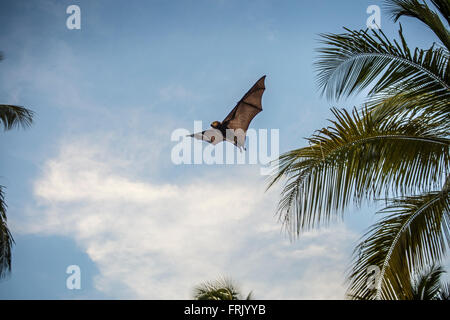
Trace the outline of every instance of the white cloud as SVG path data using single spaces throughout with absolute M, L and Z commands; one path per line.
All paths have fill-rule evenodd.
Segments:
M 243 293 L 253 290 L 256 299 L 312 299 L 343 298 L 345 289 L 343 285 L 344 273 L 355 236 L 342 225 L 306 234 L 293 244 L 280 231 L 280 227 L 273 215 L 278 197 L 278 191 L 264 192 L 263 178 L 250 167 L 243 167 L 239 170 L 218 169 L 218 173 L 206 174 L 196 179 L 180 179 L 175 183 L 162 183 L 149 179 L 141 180 L 121 169 L 124 163 L 107 148 L 94 144 L 66 142 L 62 146 L 58 156 L 47 161 L 41 176 L 35 181 L 34 192 L 40 208 L 32 210 L 24 223 L 17 224 L 16 232 L 60 235 L 74 238 L 99 268 L 100 274 L 95 280 L 96 288 L 115 298 L 160 299 L 188 299 L 195 284 L 224 275 L 230 276 L 242 285 Z

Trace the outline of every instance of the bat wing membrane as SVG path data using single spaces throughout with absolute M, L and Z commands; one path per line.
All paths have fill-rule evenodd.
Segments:
M 260 112 L 262 111 L 262 98 L 265 88 L 265 75 L 254 84 L 254 85 L 243 97 L 237 104 L 235 107 L 225 119 L 222 123 L 227 125 L 228 128 L 235 130 L 240 129 L 246 132 L 252 119 Z

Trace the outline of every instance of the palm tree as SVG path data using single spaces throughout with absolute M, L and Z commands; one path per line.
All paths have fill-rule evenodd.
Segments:
M 403 299 L 410 282 L 412 272 L 441 259 L 450 243 L 450 173 L 450 138 L 450 105 L 449 56 L 450 34 L 441 17 L 449 22 L 450 5 L 448 0 L 432 0 L 435 10 L 422 0 L 389 0 L 387 6 L 395 21 L 404 16 L 416 18 L 431 30 L 440 42 L 427 49 L 410 49 L 400 24 L 398 40 L 389 40 L 381 30 L 346 30 L 341 34 L 325 34 L 321 36 L 325 47 L 319 50 L 320 55 L 317 64 L 319 85 L 328 98 L 340 98 L 368 91 L 366 104 L 360 109 L 351 111 L 332 109 L 335 118 L 328 127 L 319 130 L 308 139 L 309 146 L 288 152 L 280 157 L 280 168 L 271 178 L 269 188 L 278 181 L 284 181 L 278 213 L 287 230 L 296 237 L 306 230 L 344 217 L 345 209 L 352 203 L 358 204 L 384 198 L 386 207 L 378 213 L 385 216 L 366 233 L 356 249 L 348 279 L 349 283 L 348 296 L 369 299 Z M 375 289 L 367 285 L 368 269 L 373 266 L 380 268 Z
M 242 296 L 234 283 L 229 279 L 224 278 L 211 282 L 206 282 L 199 285 L 194 288 L 194 293 L 193 295 L 195 300 L 242 300 Z M 251 300 L 252 292 L 251 292 L 246 296 L 245 300 Z
M 5 202 L 4 191 L 4 186 L 0 186 L 0 278 L 5 276 L 11 269 L 11 249 L 14 242 L 13 238 L 7 226 L 7 215 L 6 217 L 7 206 Z M 21 106 L 7 105 L 0 104 L 0 124 L 3 125 L 5 131 L 18 127 L 26 128 L 32 124 L 33 115 L 32 111 Z M 0 61 L 4 58 L 0 51 Z

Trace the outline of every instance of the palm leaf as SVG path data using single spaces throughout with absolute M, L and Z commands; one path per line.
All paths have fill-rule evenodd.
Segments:
M 434 93 L 442 100 L 448 101 L 450 97 L 448 51 L 443 49 L 436 49 L 432 47 L 427 50 L 419 49 L 411 50 L 408 46 L 400 28 L 399 33 L 400 41 L 392 43 L 381 31 L 372 31 L 370 35 L 368 31 L 353 31 L 346 29 L 347 33 L 341 34 L 322 34 L 322 42 L 327 46 L 319 50 L 319 59 L 316 65 L 318 72 L 318 83 L 328 98 L 338 99 L 343 96 L 348 96 L 370 88 L 368 95 L 370 97 L 376 94 L 387 93 L 409 92 L 411 96 Z
M 447 48 L 447 50 L 450 50 L 450 34 L 444 25 L 437 13 L 430 9 L 425 1 L 413 0 L 390 0 L 386 2 L 386 6 L 392 14 L 392 18 L 396 21 L 402 16 L 406 16 L 415 18 L 422 22 L 430 28 Z M 438 9 L 447 21 L 450 24 L 449 19 L 450 5 L 448 0 L 432 0 L 433 3 Z
M 4 197 L 3 186 L 0 186 L 0 278 L 4 277 L 5 275 L 11 271 L 11 249 L 14 242 L 13 238 L 8 228 L 7 223 L 7 219 L 6 212 L 7 206 Z
M 8 228 L 6 212 L 7 206 L 5 202 L 3 190 L 3 186 L 0 186 L 0 278 L 5 276 L 9 272 L 11 271 L 11 249 L 14 242 L 13 238 Z M 29 126 L 32 124 L 34 112 L 21 106 L 7 105 L 0 104 L 0 123 L 3 124 L 4 130 L 9 130 L 15 127 L 21 126 L 24 128 Z M 3 53 L 0 51 L 0 61 L 3 60 Z
M 8 105 L 0 104 L 0 123 L 2 123 L 5 130 L 9 130 L 15 127 L 22 126 L 24 129 L 32 124 L 34 112 L 30 110 L 20 106 Z M 0 61 L 3 60 L 3 54 L 0 50 Z
M 441 284 L 441 288 L 438 297 L 435 299 L 440 300 L 450 300 L 450 283 L 446 283 L 442 285 Z
M 210 282 L 205 282 L 195 287 L 193 296 L 195 300 L 242 300 L 241 294 L 235 284 L 231 280 L 226 278 L 223 278 L 218 280 Z M 247 295 L 246 300 L 250 300 L 252 294 L 251 292 Z
M 9 130 L 15 127 L 20 126 L 24 128 L 28 127 L 32 124 L 34 112 L 30 110 L 20 106 L 8 105 L 0 105 L 0 121 L 3 125 L 5 130 Z
M 375 225 L 368 231 L 355 251 L 352 270 L 349 276 L 349 296 L 357 296 L 369 299 L 379 298 L 384 299 L 414 299 L 411 280 L 414 270 L 419 270 L 442 259 L 445 251 L 450 243 L 450 218 L 449 214 L 450 204 L 449 189 L 446 184 L 440 192 L 430 192 L 419 196 L 398 198 L 390 201 L 390 205 L 379 213 L 388 215 Z M 381 268 L 375 289 L 366 286 L 368 266 L 376 266 Z
M 450 25 L 450 2 L 447 0 L 430 0 L 439 11 L 446 20 Z
M 272 176 L 272 184 L 283 179 L 285 180 L 278 209 L 279 216 L 289 230 L 299 234 L 301 230 L 311 228 L 319 224 L 327 223 L 338 214 L 342 212 L 352 200 L 358 204 L 365 200 L 378 198 L 383 194 L 390 192 L 399 195 L 434 189 L 442 182 L 444 172 L 450 167 L 450 157 L 449 152 L 450 140 L 445 138 L 446 133 L 420 120 L 376 119 L 366 110 L 359 113 L 355 109 L 351 115 L 345 110 L 332 109 L 337 120 L 331 121 L 332 126 L 320 130 L 309 139 L 310 146 L 291 151 L 280 157 L 280 172 Z
M 441 285 L 440 280 L 441 276 L 445 271 L 442 266 L 434 264 L 428 268 L 417 275 L 415 280 L 413 278 L 413 290 L 412 295 L 414 300 L 432 300 L 438 297 L 441 289 Z
M 388 117 L 407 118 L 419 118 L 433 126 L 440 127 L 443 132 L 450 132 L 450 121 L 448 120 L 450 116 L 450 104 L 448 100 L 443 100 L 437 94 L 415 94 L 413 99 L 411 92 L 400 92 L 395 94 L 377 95 L 379 96 L 373 98 L 368 102 L 367 106 L 374 118 L 381 119 Z

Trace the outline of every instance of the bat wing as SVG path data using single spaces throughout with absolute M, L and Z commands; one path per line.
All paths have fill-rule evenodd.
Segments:
M 222 123 L 226 125 L 227 128 L 235 130 L 240 129 L 246 132 L 252 119 L 260 112 L 262 111 L 262 96 L 265 89 L 265 85 L 264 81 L 266 76 L 262 76 L 253 86 L 243 97 L 237 104 L 233 110 L 227 116 Z
M 215 145 L 223 141 L 224 141 L 224 139 L 223 135 L 219 130 L 215 129 L 209 129 L 202 132 L 195 133 L 190 135 L 189 136 L 199 140 L 205 141 L 214 145 Z

